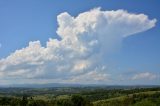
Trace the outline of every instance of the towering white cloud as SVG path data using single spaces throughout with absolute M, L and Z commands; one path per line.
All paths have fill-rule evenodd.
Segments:
M 75 17 L 72 16 L 66 12 L 62 13 L 57 16 L 58 26 L 57 33 L 61 38 L 61 40 L 54 39 L 50 39 L 46 43 L 46 47 L 42 47 L 40 41 L 36 41 L 30 42 L 28 46 L 19 50 L 17 50 L 6 58 L 0 60 L 0 73 L 1 79 L 24 79 L 43 79 L 45 80 L 50 79 L 54 80 L 59 79 L 64 82 L 67 81 L 72 81 L 70 82 L 77 81 L 83 79 L 82 81 L 89 81 L 91 82 L 105 80 L 103 81 L 108 81 L 110 76 L 106 73 L 105 64 L 103 64 L 103 60 L 107 54 L 118 48 L 124 38 L 131 35 L 141 32 L 145 31 L 155 26 L 156 19 L 150 20 L 147 15 L 141 14 L 137 14 L 129 13 L 125 10 L 107 11 L 101 11 L 100 8 L 97 8 L 92 10 L 82 13 Z

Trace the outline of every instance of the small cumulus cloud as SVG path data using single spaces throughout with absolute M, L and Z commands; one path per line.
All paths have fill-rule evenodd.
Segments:
M 7 57 L 0 60 L 0 72 L 1 80 L 7 79 L 7 81 L 18 78 L 25 82 L 27 79 L 31 79 L 34 81 L 37 79 L 43 79 L 46 81 L 59 81 L 66 82 L 64 81 L 72 82 L 76 82 L 80 81 L 81 83 L 89 81 L 89 83 L 101 81 L 108 81 L 110 76 L 107 72 L 105 68 L 105 64 L 103 63 L 103 59 L 111 52 L 117 49 L 122 44 L 122 40 L 126 37 L 133 35 L 137 33 L 145 31 L 155 26 L 156 19 L 149 19 L 147 15 L 141 14 L 136 14 L 130 13 L 124 10 L 102 11 L 99 7 L 86 12 L 81 13 L 75 17 L 71 16 L 70 14 L 66 12 L 62 13 L 57 16 L 58 25 L 57 34 L 60 36 L 61 40 L 55 39 L 50 39 L 46 42 L 46 46 L 44 48 L 39 41 L 31 41 L 27 47 L 17 50 L 13 53 Z M 132 79 L 136 79 L 140 76 L 136 76 Z M 149 76 L 148 74 L 143 76 Z
M 144 73 L 139 73 L 134 75 L 131 79 L 134 80 L 152 80 L 158 77 L 154 74 L 149 72 L 142 72 Z
M 107 82 L 111 81 L 110 80 L 110 74 L 102 73 L 101 73 L 97 71 L 90 71 L 90 72 L 80 75 L 71 77 L 67 82 L 76 83 L 81 83 L 85 84 L 83 83 L 88 84 L 88 83 L 91 84 L 97 84 L 95 83 L 101 84 Z

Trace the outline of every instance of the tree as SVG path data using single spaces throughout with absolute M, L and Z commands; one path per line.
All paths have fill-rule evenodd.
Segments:
M 72 95 L 71 100 L 72 101 L 74 106 L 92 106 L 92 105 L 87 99 L 80 95 Z
M 28 101 L 26 96 L 23 96 L 21 102 L 20 101 L 20 106 L 27 106 Z

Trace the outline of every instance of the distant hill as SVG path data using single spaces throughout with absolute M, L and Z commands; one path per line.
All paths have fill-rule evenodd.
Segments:
M 3 88 L 9 88 L 7 87 L 11 88 L 14 87 L 18 88 L 16 87 L 29 88 L 47 88 L 62 87 L 98 87 L 112 89 L 128 89 L 143 88 L 149 88 L 156 87 L 160 87 L 160 85 L 108 85 L 92 84 L 73 84 L 57 83 L 48 83 L 46 84 L 19 84 L 5 85 L 1 85 L 0 87 Z

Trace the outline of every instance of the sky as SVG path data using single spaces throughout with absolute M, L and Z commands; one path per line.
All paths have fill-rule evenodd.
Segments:
M 90 84 L 121 85 L 160 85 L 160 39 L 160 32 L 159 27 L 160 27 L 159 0 L 142 0 L 138 1 L 128 0 L 122 0 L 120 1 L 114 0 L 50 0 L 0 0 L 0 84 L 3 85 L 9 84 L 52 83 L 57 83 Z

